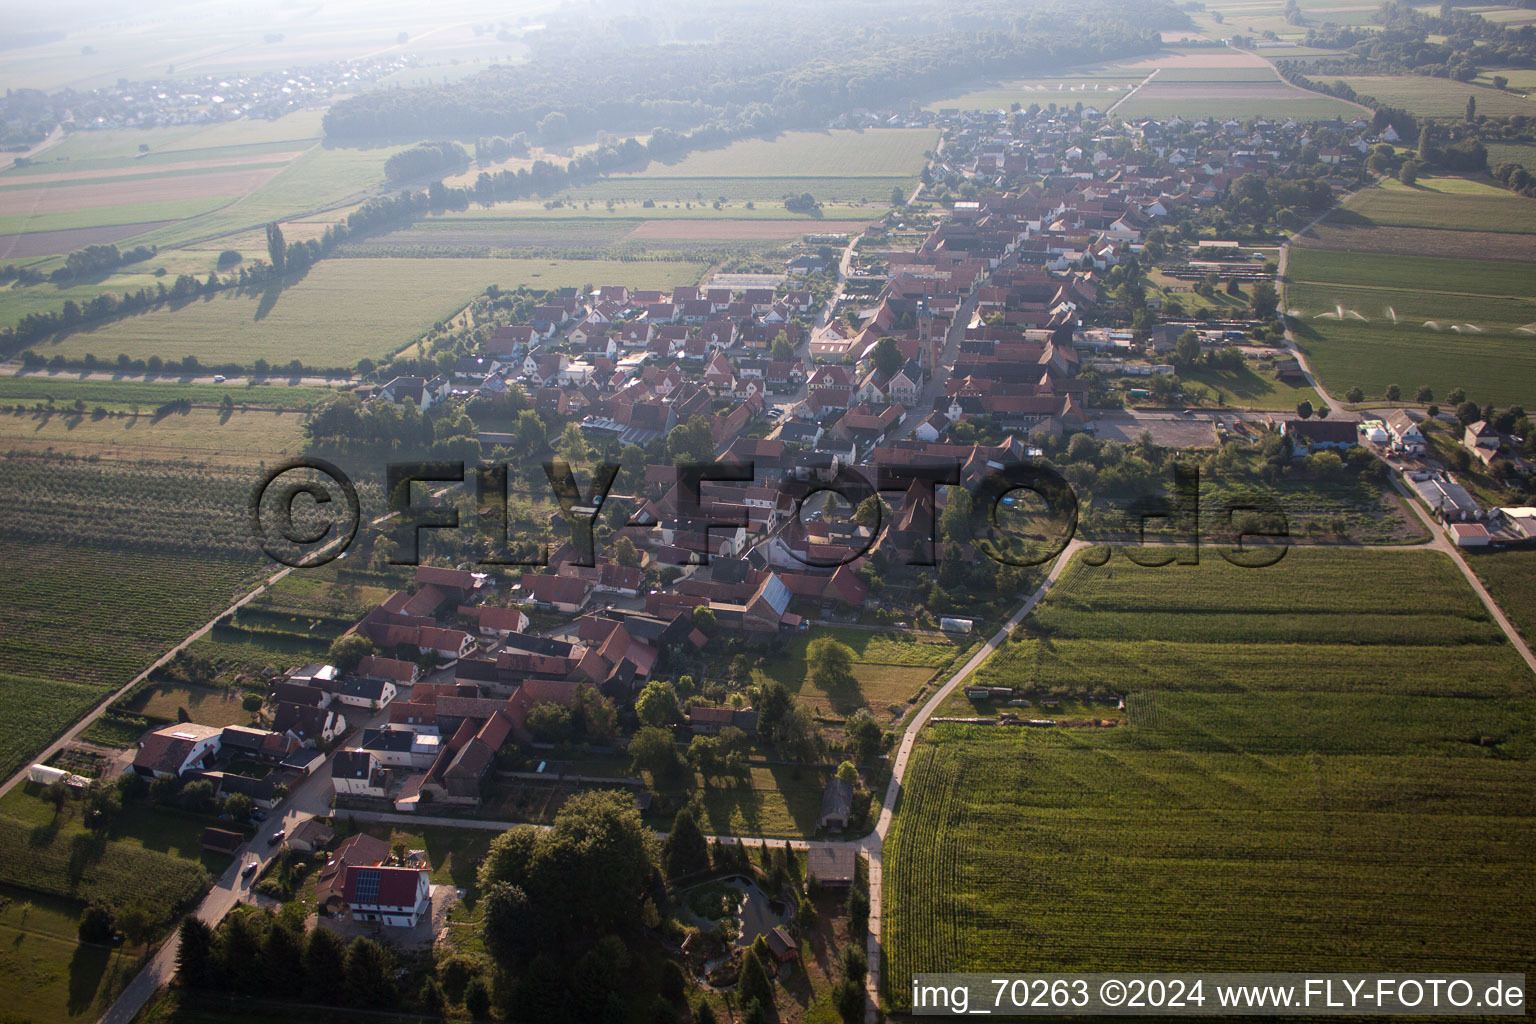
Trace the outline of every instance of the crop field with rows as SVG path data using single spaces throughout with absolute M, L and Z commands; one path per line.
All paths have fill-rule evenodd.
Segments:
M 915 750 L 886 852 L 886 978 L 939 970 L 1203 970 L 1433 970 L 1469 962 L 1516 970 L 1536 953 L 1536 887 L 1529 881 L 1529 851 L 1535 841 L 1536 684 L 1448 560 L 1432 552 L 1300 548 L 1268 569 L 1238 569 L 1203 551 L 1199 566 L 1141 569 L 1118 557 L 1101 568 L 1074 563 L 1039 608 L 977 674 L 974 681 L 1063 696 L 1102 690 L 1125 695 L 1129 724 L 1116 729 L 935 726 Z M 907 995 L 893 982 L 887 997 L 900 1009 Z
M 0 482 L 0 499 L 10 512 L 0 539 L 0 559 L 8 567 L 0 581 L 0 716 L 8 723 L 7 741 L 0 745 L 0 773 L 10 774 L 85 712 L 256 583 L 264 563 L 252 545 L 244 506 L 251 484 L 247 474 L 174 467 L 12 457 Z
M 0 502 L 8 511 L 3 534 L 48 543 L 89 544 L 105 540 L 116 550 L 127 547 L 182 553 L 195 551 L 237 558 L 253 556 L 258 550 L 250 530 L 248 503 L 260 473 L 254 467 L 220 470 L 169 464 L 126 464 L 40 457 L 11 457 L 0 480 Z

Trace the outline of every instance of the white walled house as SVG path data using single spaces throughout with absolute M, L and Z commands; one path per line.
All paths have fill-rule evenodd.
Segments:
M 414 927 L 425 917 L 430 918 L 431 906 L 429 874 L 426 869 L 381 866 L 375 867 L 348 866 L 343 883 L 343 899 L 354 921 L 378 923 L 388 927 Z

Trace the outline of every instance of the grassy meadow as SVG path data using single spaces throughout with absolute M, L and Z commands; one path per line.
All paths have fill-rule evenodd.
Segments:
M 1359 94 L 1372 96 L 1382 103 L 1406 110 L 1415 117 L 1464 118 L 1468 98 L 1475 98 L 1477 112 L 1495 116 L 1536 115 L 1536 103 L 1514 92 L 1504 92 L 1444 78 L 1409 74 L 1404 75 L 1350 76 L 1326 76 L 1329 82 L 1343 81 Z
M 1378 226 L 1423 228 L 1462 232 L 1496 232 L 1522 234 L 1536 232 L 1532 211 L 1536 209 L 1536 200 L 1520 196 L 1487 181 L 1450 176 L 1425 176 L 1410 187 L 1390 178 L 1350 198 L 1346 209 Z
M 926 684 L 970 648 L 968 643 L 876 631 L 819 627 L 812 634 L 794 639 L 786 656 L 766 660 L 753 670 L 754 680 L 776 680 L 812 707 L 819 715 L 843 718 L 860 708 L 867 708 L 882 724 L 890 721 L 925 688 Z M 853 671 L 856 685 L 844 691 L 828 692 L 809 681 L 805 658 L 806 648 L 812 638 L 829 634 L 855 651 Z

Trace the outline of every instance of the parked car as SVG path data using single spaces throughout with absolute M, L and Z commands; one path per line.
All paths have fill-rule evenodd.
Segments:
M 245 866 L 241 872 L 241 877 L 248 880 L 255 873 L 259 866 L 259 862 L 253 861 Z
M 259 808 L 252 809 L 250 816 L 251 820 L 259 822 L 265 821 L 267 816 L 263 810 Z
M 282 842 L 286 836 L 286 830 L 278 830 L 269 837 L 268 842 L 268 846 L 275 846 Z
M 227 376 L 220 374 L 213 377 L 213 382 L 217 384 L 225 383 L 227 380 Z

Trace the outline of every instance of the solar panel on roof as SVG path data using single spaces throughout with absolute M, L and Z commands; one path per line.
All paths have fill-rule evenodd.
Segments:
M 357 874 L 354 902 L 362 904 L 377 904 L 379 895 L 381 880 L 381 873 L 376 870 L 366 869 L 360 869 Z

